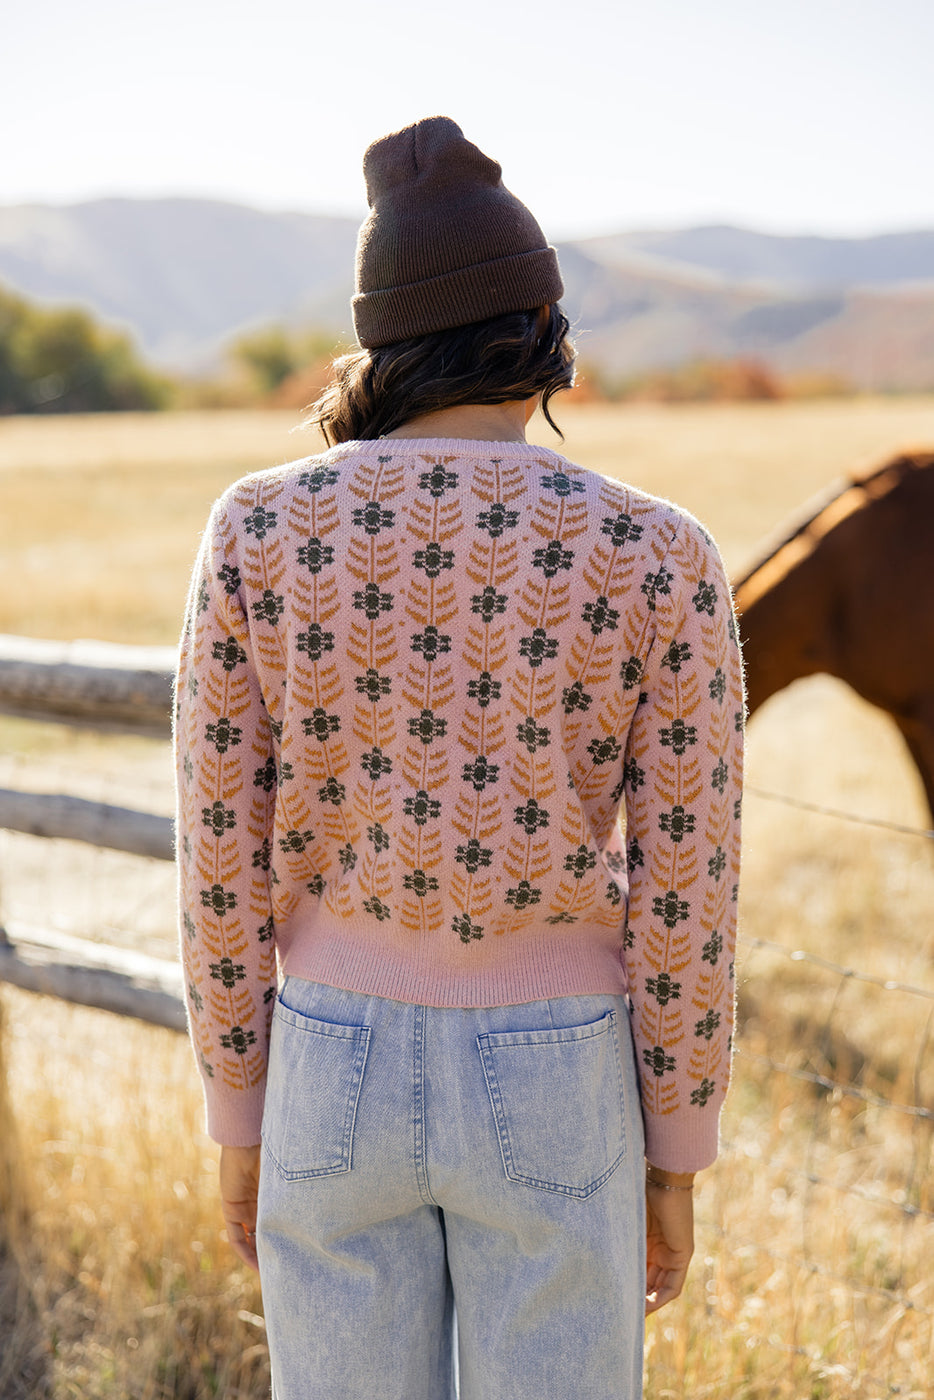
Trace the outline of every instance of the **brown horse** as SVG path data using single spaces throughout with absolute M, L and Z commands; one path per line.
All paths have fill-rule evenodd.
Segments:
M 845 681 L 865 699 L 889 713 L 900 730 L 921 775 L 929 805 L 934 815 L 934 452 L 914 452 L 901 455 L 863 477 L 854 478 L 804 522 L 794 528 L 734 586 L 746 661 L 749 713 L 796 678 L 824 671 Z

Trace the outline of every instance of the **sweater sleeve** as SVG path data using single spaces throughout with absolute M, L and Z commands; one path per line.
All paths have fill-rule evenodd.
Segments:
M 208 1131 L 219 1143 L 248 1146 L 259 1142 L 272 1005 L 276 982 L 276 955 L 268 873 L 276 790 L 276 773 L 270 726 L 252 659 L 249 630 L 241 600 L 234 534 L 222 508 L 216 508 L 209 522 L 193 574 L 182 639 L 176 689 L 175 740 L 177 796 L 177 847 L 181 954 L 184 968 L 190 1035 L 204 1086 Z
M 625 943 L 648 1160 L 664 1170 L 694 1171 L 710 1164 L 717 1155 L 719 1115 L 729 1082 L 733 1017 L 734 957 L 739 871 L 744 702 L 741 662 L 728 582 L 716 546 L 689 516 L 681 521 L 664 560 L 641 586 L 656 625 L 642 675 L 640 699 L 629 734 L 624 771 L 625 812 L 630 895 Z

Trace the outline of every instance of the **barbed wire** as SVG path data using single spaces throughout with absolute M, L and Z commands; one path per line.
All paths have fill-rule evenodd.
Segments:
M 741 934 L 737 941 L 739 945 L 752 950 L 765 949 L 786 957 L 790 961 L 815 965 L 846 979 L 876 986 L 885 991 L 897 991 L 934 1001 L 934 989 L 921 987 L 891 979 L 884 979 L 835 962 L 801 949 L 791 949 L 780 943 L 759 937 L 747 938 Z
M 827 816 L 855 824 L 934 841 L 934 829 L 926 829 L 881 818 L 868 817 L 799 798 L 789 794 L 777 793 L 746 781 L 744 785 L 744 793 L 792 807 L 796 809 Z

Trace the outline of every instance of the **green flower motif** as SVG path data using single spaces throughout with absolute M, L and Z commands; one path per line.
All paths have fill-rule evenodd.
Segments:
M 477 523 L 478 528 L 488 533 L 492 539 L 500 538 L 506 529 L 514 529 L 518 522 L 519 516 L 518 511 L 508 510 L 504 503 L 498 502 L 493 504 L 489 510 L 480 513 Z
M 710 698 L 719 704 L 722 704 L 726 691 L 726 680 L 725 675 L 721 667 L 718 665 L 708 685 Z
M 297 556 L 300 563 L 306 566 L 310 573 L 316 575 L 325 567 L 330 566 L 334 561 L 334 547 L 324 545 L 320 539 L 315 537 L 310 537 L 306 544 L 298 547 Z
M 548 811 L 540 805 L 536 799 L 530 798 L 528 802 L 515 808 L 515 823 L 523 828 L 529 836 L 534 835 L 539 829 L 543 829 L 549 826 L 550 819 Z
M 743 802 L 742 795 L 741 795 L 735 799 L 733 806 L 733 819 L 738 822 L 740 820 L 742 812 L 742 804 Z
M 610 606 L 609 600 L 601 594 L 595 602 L 589 602 L 584 605 L 582 614 L 584 622 L 588 623 L 594 636 L 600 635 L 604 630 L 616 630 L 619 617 L 619 610 Z
M 241 576 L 239 570 L 236 566 L 225 563 L 216 576 L 218 580 L 224 587 L 225 591 L 229 596 L 235 594 L 241 586 Z
M 712 772 L 711 779 L 711 786 L 722 795 L 726 785 L 728 777 L 728 767 L 722 756 L 721 756 Z
M 324 654 L 334 649 L 334 634 L 323 629 L 319 623 L 315 622 L 309 626 L 307 630 L 299 632 L 296 636 L 296 646 L 299 651 L 307 655 L 312 662 L 318 662 Z
M 210 603 L 210 596 L 206 582 L 202 581 L 199 586 L 196 607 L 198 615 L 200 615 L 207 611 Z
M 692 1091 L 690 1098 L 691 1105 L 702 1107 L 706 1104 L 715 1091 L 715 1083 L 705 1076 L 698 1088 Z
M 622 894 L 615 882 L 608 882 L 605 891 L 605 896 L 609 904 L 614 907 L 619 906 L 622 902 Z
M 662 897 L 658 896 L 653 899 L 652 911 L 655 916 L 662 918 L 665 925 L 669 930 L 674 929 L 679 921 L 686 921 L 689 916 L 689 901 L 679 899 L 676 891 L 670 890 Z
M 416 869 L 403 877 L 403 886 L 420 898 L 424 898 L 428 893 L 438 891 L 439 883 L 435 877 L 427 875 L 422 869 Z
M 572 925 L 577 922 L 577 917 L 571 914 L 567 910 L 563 910 L 555 914 L 550 915 L 545 918 L 545 923 L 552 926 L 565 925 Z
M 236 907 L 236 896 L 234 892 L 225 891 L 221 884 L 215 882 L 209 890 L 204 889 L 200 891 L 201 904 L 212 911 L 218 918 L 223 918 L 228 911 Z
M 696 726 L 686 726 L 682 718 L 676 718 L 670 728 L 664 726 L 660 731 L 660 741 L 663 747 L 671 747 L 677 756 L 683 755 L 687 748 L 696 744 Z
M 461 941 L 466 944 L 483 937 L 483 927 L 473 923 L 467 914 L 463 914 L 452 919 L 452 931 L 457 933 Z
M 280 784 L 283 785 L 294 779 L 294 769 L 292 763 L 288 761 L 282 761 L 279 777 Z
M 236 964 L 228 957 L 223 957 L 220 962 L 209 964 L 209 970 L 212 979 L 221 981 L 225 988 L 230 989 L 239 981 L 244 980 L 246 975 L 244 964 Z
M 596 866 L 596 854 L 585 845 L 580 844 L 576 853 L 566 855 L 564 861 L 564 870 L 572 874 L 575 879 L 580 880 L 591 870 Z
M 723 948 L 723 939 L 718 930 L 714 929 L 709 940 L 703 945 L 702 952 L 702 961 L 709 963 L 712 967 L 716 965 Z
M 347 844 L 338 850 L 337 855 L 338 860 L 344 872 L 348 873 L 354 869 L 357 862 L 357 855 L 350 844 Z
M 235 637 L 229 636 L 224 642 L 218 641 L 213 644 L 212 653 L 213 659 L 221 661 L 223 669 L 230 674 L 237 665 L 246 662 L 246 654 Z
M 630 690 L 639 685 L 643 672 L 643 664 L 639 657 L 632 656 L 620 667 L 620 679 L 625 690 Z
M 310 716 L 302 717 L 302 727 L 306 735 L 316 738 L 320 743 L 326 743 L 332 733 L 340 732 L 340 720 L 337 715 L 329 714 L 321 707 L 316 707 Z
M 698 613 L 706 613 L 712 617 L 714 614 L 717 602 L 717 592 L 715 586 L 703 580 L 699 580 L 698 591 L 692 596 L 692 603 Z
M 423 709 L 418 717 L 413 717 L 408 720 L 408 731 L 411 736 L 418 739 L 425 745 L 431 744 L 436 738 L 443 738 L 447 731 L 447 722 L 442 718 L 436 717 L 430 709 Z
M 378 584 L 374 582 L 368 582 L 363 590 L 353 592 L 353 606 L 355 610 L 363 611 L 368 619 L 372 621 L 378 619 L 381 613 L 391 611 L 393 607 L 393 594 L 381 591 Z
M 697 1021 L 694 1027 L 694 1034 L 696 1038 L 703 1038 L 710 1041 L 720 1024 L 720 1014 L 713 1009 L 709 1009 L 703 1018 Z
M 649 978 L 646 982 L 647 993 L 655 998 L 659 1005 L 664 1006 L 670 1001 L 680 999 L 681 991 L 681 983 L 672 980 L 668 972 L 663 972 L 656 978 Z
M 667 833 L 674 844 L 679 844 L 685 836 L 693 833 L 695 829 L 696 819 L 694 815 L 686 812 L 684 807 L 679 804 L 674 806 L 670 812 L 663 812 L 659 814 L 659 826 L 662 831 Z
M 425 826 L 429 820 L 436 820 L 441 814 L 441 802 L 430 797 L 427 791 L 418 789 L 414 796 L 406 797 L 403 802 L 403 813 L 412 818 L 418 826 Z
M 520 743 L 524 745 L 528 752 L 533 754 L 539 750 L 548 747 L 550 743 L 550 730 L 544 726 L 538 726 L 532 716 L 527 716 L 525 720 L 517 727 L 516 736 Z
M 622 852 L 613 851 L 605 853 L 604 860 L 607 867 L 612 871 L 619 874 L 625 873 L 626 869 L 626 857 Z
M 676 1066 L 675 1058 L 667 1054 L 662 1046 L 655 1046 L 651 1050 L 647 1048 L 643 1049 L 643 1061 L 656 1077 L 662 1077 L 665 1073 L 673 1071 Z
M 592 702 L 592 696 L 585 692 L 582 682 L 578 680 L 562 691 L 562 702 L 565 714 L 569 714 L 576 710 L 585 713 L 589 708 Z
M 242 737 L 242 729 L 237 726 L 233 726 L 229 718 L 224 716 L 215 724 L 208 724 L 205 730 L 206 738 L 209 743 L 213 744 L 219 754 L 225 753 L 228 749 L 239 745 Z
M 394 511 L 390 509 L 383 509 L 377 501 L 371 501 L 364 507 L 353 510 L 352 515 L 352 521 L 355 526 L 363 528 L 368 535 L 375 536 L 384 530 L 393 528 L 394 522 Z
M 521 880 L 518 887 L 507 890 L 506 897 L 506 903 L 512 906 L 518 911 L 534 906 L 540 902 L 542 891 L 532 887 L 529 881 Z
M 708 861 L 708 875 L 718 883 L 726 867 L 727 862 L 725 853 L 719 845 L 718 845 L 713 856 Z
M 333 776 L 329 776 L 323 786 L 318 789 L 318 799 L 323 804 L 329 804 L 339 807 L 346 800 L 346 787 L 337 781 Z
M 247 534 L 253 534 L 259 541 L 263 540 L 268 532 L 276 527 L 277 521 L 277 513 L 273 510 L 269 510 L 258 504 L 244 519 L 244 527 Z
M 257 930 L 257 936 L 258 942 L 262 943 L 273 940 L 275 932 L 273 917 L 269 917 Z
M 519 653 L 528 660 L 530 667 L 534 669 L 540 667 L 544 661 L 554 659 L 558 650 L 558 641 L 548 637 L 544 629 L 540 627 L 535 627 L 531 636 L 520 638 Z
M 186 909 L 183 914 L 183 925 L 186 935 L 190 939 L 195 939 L 197 931 L 194 921 L 189 912 Z
M 451 570 L 454 566 L 454 550 L 444 550 L 438 542 L 431 541 L 424 549 L 416 550 L 413 557 L 414 567 L 424 572 L 428 578 L 433 579 L 439 577 L 442 571 Z
M 264 838 L 259 848 L 254 851 L 252 857 L 252 868 L 262 870 L 267 873 L 271 867 L 272 859 L 272 851 L 271 844 L 268 838 Z
M 193 981 L 188 983 L 188 994 L 190 1003 L 194 1010 L 199 1013 L 203 1010 L 204 1002 Z
M 277 626 L 279 620 L 284 610 L 284 599 L 282 595 L 275 594 L 272 590 L 267 588 L 263 592 L 259 600 L 252 603 L 251 608 L 255 620 L 259 622 L 265 621 L 273 627 Z
M 627 858 L 628 868 L 630 871 L 644 867 L 645 863 L 644 853 L 636 838 L 632 838 L 629 842 L 627 848 Z
M 364 901 L 363 906 L 364 910 L 380 921 L 385 921 L 391 917 L 391 909 L 381 901 L 376 895 Z
M 624 785 L 631 791 L 635 793 L 645 783 L 645 772 L 634 759 L 624 761 L 623 774 Z
M 560 570 L 569 571 L 573 568 L 574 554 L 573 550 L 566 549 L 561 540 L 552 540 L 548 545 L 533 552 L 532 561 L 534 567 L 542 569 L 546 578 L 553 578 Z
M 500 682 L 493 679 L 489 672 L 483 670 L 478 679 L 468 681 L 467 692 L 468 698 L 475 699 L 480 708 L 486 708 L 492 702 L 500 698 L 502 686 Z
M 604 517 L 601 528 L 601 533 L 608 536 L 614 547 L 620 547 L 628 541 L 637 542 L 642 536 L 644 527 L 640 524 L 634 522 L 629 514 L 621 511 L 617 516 Z
M 382 697 L 391 694 L 391 681 L 389 677 L 381 676 L 378 671 L 373 668 L 368 668 L 365 675 L 354 677 L 356 692 L 365 696 L 373 704 L 379 703 Z
M 370 751 L 361 754 L 361 766 L 374 783 L 383 775 L 388 775 L 392 770 L 392 759 L 383 753 L 380 747 L 376 746 Z
M 412 650 L 422 654 L 426 662 L 430 663 L 436 660 L 439 655 L 449 653 L 451 649 L 451 637 L 446 634 L 441 634 L 435 625 L 427 625 L 423 632 L 414 634 L 411 643 Z
M 325 883 L 322 873 L 316 873 L 310 880 L 306 882 L 306 887 L 309 893 L 316 897 L 320 898 L 324 891 Z
M 683 643 L 673 640 L 661 658 L 661 666 L 669 668 L 674 674 L 678 674 L 685 663 L 691 659 L 691 648 L 688 642 Z
M 214 1069 L 206 1057 L 203 1052 L 199 1053 L 199 1060 L 202 1071 L 208 1078 L 214 1078 Z
M 231 1028 L 229 1033 L 221 1036 L 221 1045 L 226 1049 L 232 1049 L 237 1055 L 243 1055 L 256 1040 L 256 1034 L 251 1030 L 245 1030 L 238 1025 Z
M 481 868 L 489 868 L 492 862 L 493 853 L 491 849 L 482 846 L 478 838 L 470 838 L 466 845 L 458 845 L 456 849 L 455 858 L 457 862 L 463 865 L 470 874 L 475 874 Z
M 303 472 L 298 479 L 298 484 L 313 494 L 317 494 L 326 487 L 337 484 L 339 477 L 338 471 L 332 468 L 319 466 L 309 471 Z
M 584 483 L 571 479 L 564 471 L 557 470 L 550 475 L 542 478 L 541 484 L 544 489 L 553 491 L 560 497 L 567 497 L 574 493 L 583 493 L 585 489 Z
M 222 801 L 215 801 L 210 808 L 206 807 L 202 808 L 202 824 L 211 829 L 216 837 L 220 839 L 226 831 L 234 829 L 236 825 L 236 815 L 234 810 L 226 808 Z
M 674 575 L 663 568 L 656 573 L 648 572 L 639 590 L 645 595 L 649 609 L 654 612 L 656 609 L 657 595 L 670 595 L 670 588 Z
M 622 751 L 622 747 L 614 735 L 607 735 L 602 739 L 594 739 L 587 745 L 587 751 L 596 766 L 614 762 Z
M 481 594 L 473 595 L 471 599 L 471 610 L 473 614 L 480 616 L 486 625 L 490 625 L 495 616 L 505 613 L 508 602 L 508 595 L 499 594 L 494 587 L 487 585 Z
M 377 822 L 367 827 L 367 836 L 374 848 L 377 854 L 389 848 L 390 844 L 390 836 L 381 823 Z
M 430 471 L 419 474 L 419 488 L 428 492 L 432 497 L 437 499 L 443 497 L 446 491 L 456 489 L 458 484 L 458 476 L 456 472 L 448 471 L 444 464 L 438 463 L 433 466 Z
M 475 791 L 480 792 L 489 784 L 494 784 L 498 781 L 499 769 L 498 764 L 491 764 L 485 755 L 479 754 L 473 761 L 463 765 L 462 776 L 463 781 L 472 784 Z
M 315 840 L 314 832 L 310 830 L 300 832 L 291 828 L 284 837 L 279 838 L 278 843 L 284 853 L 294 853 L 299 854 L 303 853 L 307 846 Z

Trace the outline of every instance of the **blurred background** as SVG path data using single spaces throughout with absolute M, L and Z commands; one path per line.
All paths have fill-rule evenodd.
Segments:
M 51 0 L 41 6 L 13 6 L 5 20 L 0 122 L 5 137 L 0 173 L 0 412 L 263 403 L 299 407 L 313 394 L 335 341 L 348 340 L 354 235 L 366 208 L 360 161 L 368 142 L 423 116 L 444 112 L 503 166 L 506 180 L 560 247 L 569 313 L 580 334 L 582 394 L 609 399 L 755 398 L 926 389 L 934 384 L 934 187 L 925 173 L 934 127 L 928 59 L 934 45 L 934 10 L 923 0 L 790 0 L 781 7 L 730 0 L 699 6 L 687 0 L 514 4 L 483 0 L 466 7 L 360 0 L 353 6 L 227 0 L 167 0 L 155 8 L 92 0 L 80 7 Z M 87 309 L 94 321 L 45 316 L 42 311 L 67 304 Z

